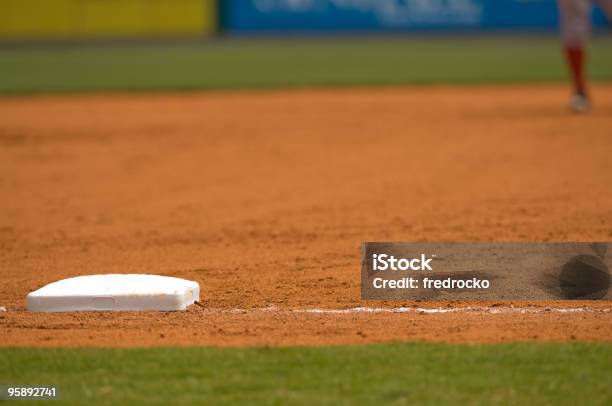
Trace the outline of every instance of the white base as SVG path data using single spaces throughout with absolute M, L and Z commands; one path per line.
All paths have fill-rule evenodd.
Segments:
M 58 281 L 45 286 L 27 295 L 27 310 L 35 312 L 108 311 L 134 311 L 153 310 L 170 311 L 185 310 L 187 306 L 199 300 L 199 283 L 178 278 L 153 275 L 125 274 L 107 274 L 75 277 Z

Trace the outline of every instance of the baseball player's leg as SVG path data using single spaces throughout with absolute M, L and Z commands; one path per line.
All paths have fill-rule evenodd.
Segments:
M 574 91 L 574 96 L 572 99 L 572 108 L 577 111 L 584 111 L 588 109 L 589 105 L 587 94 L 585 71 L 585 48 L 590 32 L 591 0 L 557 0 L 560 14 L 560 27 L 562 40 L 566 59 L 570 70 Z

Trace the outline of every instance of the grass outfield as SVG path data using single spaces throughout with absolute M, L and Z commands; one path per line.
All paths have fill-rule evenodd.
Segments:
M 222 40 L 199 44 L 54 47 L 48 48 L 0 48 L 0 93 L 135 90 L 162 90 L 277 87 L 327 85 L 361 85 L 451 83 L 493 83 L 527 81 L 558 81 L 567 78 L 557 37 L 495 37 L 481 38 L 468 36 L 456 39 L 438 38 L 385 38 L 258 40 Z M 590 74 L 594 80 L 612 80 L 612 37 L 599 37 L 591 42 Z
M 412 343 L 345 347 L 220 349 L 210 348 L 114 349 L 0 349 L 0 383 L 15 384 L 59 385 L 62 399 L 75 404 L 85 402 L 119 404 L 127 402 L 175 402 L 199 404 L 202 400 L 216 404 L 307 404 L 424 404 L 612 404 L 612 345 L 600 343 L 524 343 L 489 345 L 457 345 L 426 343 Z

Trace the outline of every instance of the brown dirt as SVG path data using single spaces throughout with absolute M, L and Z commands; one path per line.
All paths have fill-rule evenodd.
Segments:
M 567 96 L 565 86 L 447 87 L 118 95 L 79 95 L 0 98 L 0 307 L 0 345 L 271 345 L 360 343 L 394 340 L 429 340 L 459 342 L 492 342 L 508 340 L 612 340 L 611 302 L 542 302 L 514 304 L 537 308 L 586 306 L 602 311 L 575 313 L 541 312 L 534 314 L 507 313 L 393 314 L 298 314 L 292 309 L 414 305 L 410 303 L 368 303 L 359 301 L 359 250 L 361 241 L 606 241 L 612 238 L 612 85 L 596 86 L 596 110 L 585 116 L 570 115 L 563 107 Z M 205 308 L 195 307 L 184 313 L 115 313 L 35 314 L 25 312 L 25 294 L 59 278 L 93 273 L 154 273 L 194 279 L 201 284 Z M 467 303 L 418 303 L 420 307 L 462 306 Z M 278 308 L 272 311 L 257 310 L 272 305 Z

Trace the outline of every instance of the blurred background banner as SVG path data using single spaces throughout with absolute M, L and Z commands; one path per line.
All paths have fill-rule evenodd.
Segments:
M 226 32 L 244 34 L 253 33 L 339 31 L 417 31 L 421 32 L 446 30 L 450 31 L 509 30 L 554 30 L 557 26 L 558 17 L 555 0 L 228 0 L 221 2 L 221 24 Z M 594 15 L 594 21 L 597 27 L 606 24 L 603 16 L 598 10 Z
M 558 25 L 558 14 L 555 0 L 0 0 L 0 41 L 116 39 L 127 38 L 203 38 L 220 32 L 229 35 L 282 35 L 286 33 L 375 33 L 379 32 L 406 33 L 448 32 L 535 31 L 554 31 Z M 593 14 L 594 27 L 602 27 L 608 23 L 597 8 Z
M 0 39 L 6 40 L 51 39 L 141 38 L 146 37 L 190 37 L 207 35 L 217 31 L 217 1 L 213 0 L 0 0 Z

